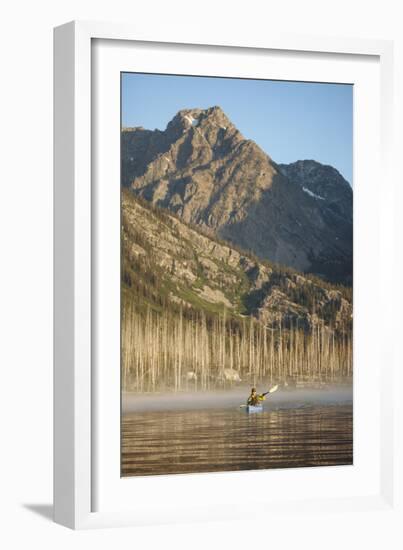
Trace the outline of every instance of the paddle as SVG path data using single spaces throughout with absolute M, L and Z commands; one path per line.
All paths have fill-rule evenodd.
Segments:
M 274 392 L 278 390 L 278 384 L 271 388 L 266 392 L 260 395 L 265 396 L 268 394 L 274 393 Z M 249 405 L 244 404 L 239 406 L 241 407 L 239 408 L 244 408 L 248 406 Z
M 266 392 L 262 394 L 264 396 L 268 394 L 273 393 L 278 390 L 279 385 L 276 385 L 271 388 L 271 389 Z

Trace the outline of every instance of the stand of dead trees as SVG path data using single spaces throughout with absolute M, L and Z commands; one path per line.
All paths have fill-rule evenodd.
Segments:
M 303 384 L 329 382 L 352 377 L 352 339 L 350 333 L 337 332 L 325 326 L 317 325 L 307 332 L 291 322 L 286 329 L 280 322 L 273 328 L 266 328 L 251 317 L 235 321 L 225 313 L 208 319 L 203 312 L 194 312 L 190 315 L 183 311 L 172 312 L 168 309 L 157 312 L 149 308 L 145 311 L 138 311 L 133 301 L 128 300 L 123 302 L 122 321 L 122 387 L 123 391 L 146 392 L 166 390 L 208 390 L 240 382 L 255 384 L 262 382 L 267 383 Z

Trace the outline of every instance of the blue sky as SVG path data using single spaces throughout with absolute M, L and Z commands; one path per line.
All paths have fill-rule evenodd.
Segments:
M 165 129 L 167 124 L 178 111 L 185 108 L 206 108 L 218 104 L 246 138 L 252 139 L 278 163 L 287 163 L 304 159 L 313 159 L 336 168 L 352 184 L 352 144 L 353 87 L 349 85 L 257 80 L 122 73 L 122 126 L 142 126 L 148 129 Z

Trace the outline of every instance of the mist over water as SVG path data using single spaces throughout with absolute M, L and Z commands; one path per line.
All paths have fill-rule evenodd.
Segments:
M 240 404 L 245 404 L 250 392 L 250 386 L 240 388 L 217 391 L 196 392 L 160 393 L 145 394 L 127 393 L 122 393 L 122 413 L 161 411 L 239 408 Z M 345 404 L 352 403 L 353 397 L 353 389 L 351 385 L 331 386 L 325 388 L 315 389 L 304 388 L 288 390 L 280 389 L 274 393 L 267 395 L 264 404 L 265 409 L 274 410 L 296 408 L 312 406 Z M 266 392 L 268 388 L 258 388 L 257 392 Z

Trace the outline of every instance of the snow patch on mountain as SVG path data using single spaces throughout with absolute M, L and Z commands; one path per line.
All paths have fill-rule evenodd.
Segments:
M 197 126 L 199 121 L 190 115 L 185 115 L 185 117 L 184 118 L 189 122 L 191 126 Z
M 303 191 L 308 194 L 314 198 L 321 200 L 325 200 L 325 198 L 318 195 L 314 193 L 307 188 L 306 187 L 302 187 Z

